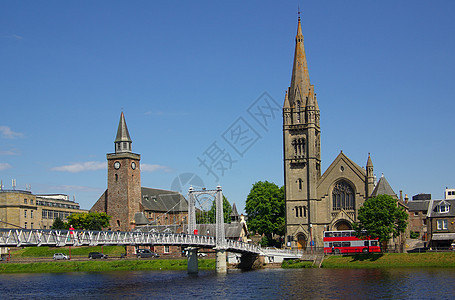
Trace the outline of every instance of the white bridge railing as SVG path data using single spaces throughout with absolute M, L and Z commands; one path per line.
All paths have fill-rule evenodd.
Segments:
M 133 232 L 93 231 L 72 230 L 6 229 L 0 229 L 0 247 L 52 246 L 50 247 L 77 246 L 119 245 L 141 246 L 142 245 L 170 245 L 188 247 L 216 248 L 216 238 L 212 236 L 208 236 L 185 234 L 177 234 Z M 303 254 L 296 251 L 266 248 L 262 248 L 255 245 L 226 239 L 222 248 L 230 252 L 259 254 L 270 256 L 276 255 L 283 256 L 290 258 L 298 258 Z
M 213 248 L 217 247 L 215 237 L 198 235 L 132 232 L 92 231 L 70 230 L 42 230 L 20 229 L 0 229 L 0 247 L 46 246 L 60 247 L 67 246 L 86 246 L 109 245 L 129 245 L 133 246 L 146 245 L 170 245 L 194 247 Z M 238 252 L 248 252 L 260 254 L 260 247 L 251 244 L 230 240 L 226 240 L 223 248 L 229 251 Z

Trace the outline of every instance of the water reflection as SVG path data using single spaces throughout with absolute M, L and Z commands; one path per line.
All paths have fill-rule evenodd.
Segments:
M 190 276 L 186 272 L 134 271 L 99 273 L 28 274 L 0 274 L 0 286 L 1 298 L 6 299 L 41 298 L 56 299 L 79 299 L 84 298 L 88 299 L 125 298 L 180 299 L 196 297 L 200 299 L 243 299 L 247 298 L 286 299 L 380 299 L 384 298 L 407 299 L 450 299 L 455 295 L 455 269 L 391 269 L 387 270 L 369 269 L 306 269 L 290 270 L 274 269 L 247 272 L 231 271 L 226 275 L 218 275 L 211 271 L 201 271 L 197 276 Z

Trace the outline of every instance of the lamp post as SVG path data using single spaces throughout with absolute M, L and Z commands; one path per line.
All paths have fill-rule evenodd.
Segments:
M 313 245 L 314 241 L 313 243 L 312 230 L 312 225 L 310 222 L 310 239 L 311 253 L 313 253 Z

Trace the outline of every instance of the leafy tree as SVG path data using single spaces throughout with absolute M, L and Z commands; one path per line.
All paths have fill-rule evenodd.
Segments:
M 223 211 L 224 223 L 230 223 L 230 216 L 232 212 L 232 208 L 227 198 L 223 195 Z M 209 219 L 213 222 L 211 223 L 216 223 L 216 202 L 215 199 L 212 203 L 212 206 L 209 212 Z
M 54 221 L 52 227 L 51 225 L 51 229 L 66 229 L 66 225 L 58 216 Z
M 196 220 L 198 224 L 212 224 L 216 223 L 216 200 L 213 200 L 211 208 L 209 211 L 198 211 L 196 214 Z M 224 222 L 226 223 L 230 223 L 230 215 L 232 212 L 232 208 L 227 198 L 223 195 L 223 210 Z
M 105 228 L 109 227 L 109 222 L 112 216 L 108 216 L 105 212 L 92 212 L 88 213 L 74 213 L 67 217 L 68 224 L 79 230 L 101 230 Z
M 265 235 L 268 238 L 263 241 L 272 241 L 272 234 L 284 235 L 285 223 L 285 212 L 284 187 L 279 188 L 276 184 L 266 181 L 265 182 L 259 181 L 254 184 L 247 197 L 245 209 L 248 216 L 247 224 L 250 231 Z
M 376 197 L 370 198 L 365 201 L 362 207 L 360 207 L 358 215 L 359 223 L 354 223 L 353 228 L 356 232 L 356 237 L 364 238 L 367 236 L 378 238 L 380 243 L 386 245 L 388 241 L 392 236 L 397 237 L 406 230 L 408 215 L 402 207 L 398 206 L 397 200 L 388 195 L 379 195 Z

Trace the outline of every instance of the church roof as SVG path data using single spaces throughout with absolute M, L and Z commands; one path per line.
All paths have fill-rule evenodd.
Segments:
M 343 161 L 354 172 L 354 174 L 363 180 L 364 180 L 366 174 L 365 170 L 358 165 L 350 159 L 341 151 L 340 152 L 338 156 L 337 156 L 331 164 L 326 170 L 323 174 L 318 182 L 318 185 L 322 184 L 329 176 L 331 172 L 335 171 L 334 169 L 338 163 L 339 161 Z
M 375 187 L 371 195 L 373 197 L 375 197 L 379 195 L 388 195 L 393 197 L 397 199 L 397 196 L 384 176 L 383 174 Z
M 237 209 L 235 203 L 234 203 L 232 207 L 232 211 L 230 215 L 232 217 L 238 217 L 239 215 L 237 211 Z
M 130 137 L 123 112 L 122 111 L 118 127 L 117 134 L 115 141 L 116 143 L 119 142 L 132 142 L 132 141 Z
M 177 192 L 173 191 L 142 187 L 141 188 L 142 200 L 142 204 L 145 210 L 149 210 L 157 212 L 188 212 L 188 203 L 184 196 Z

